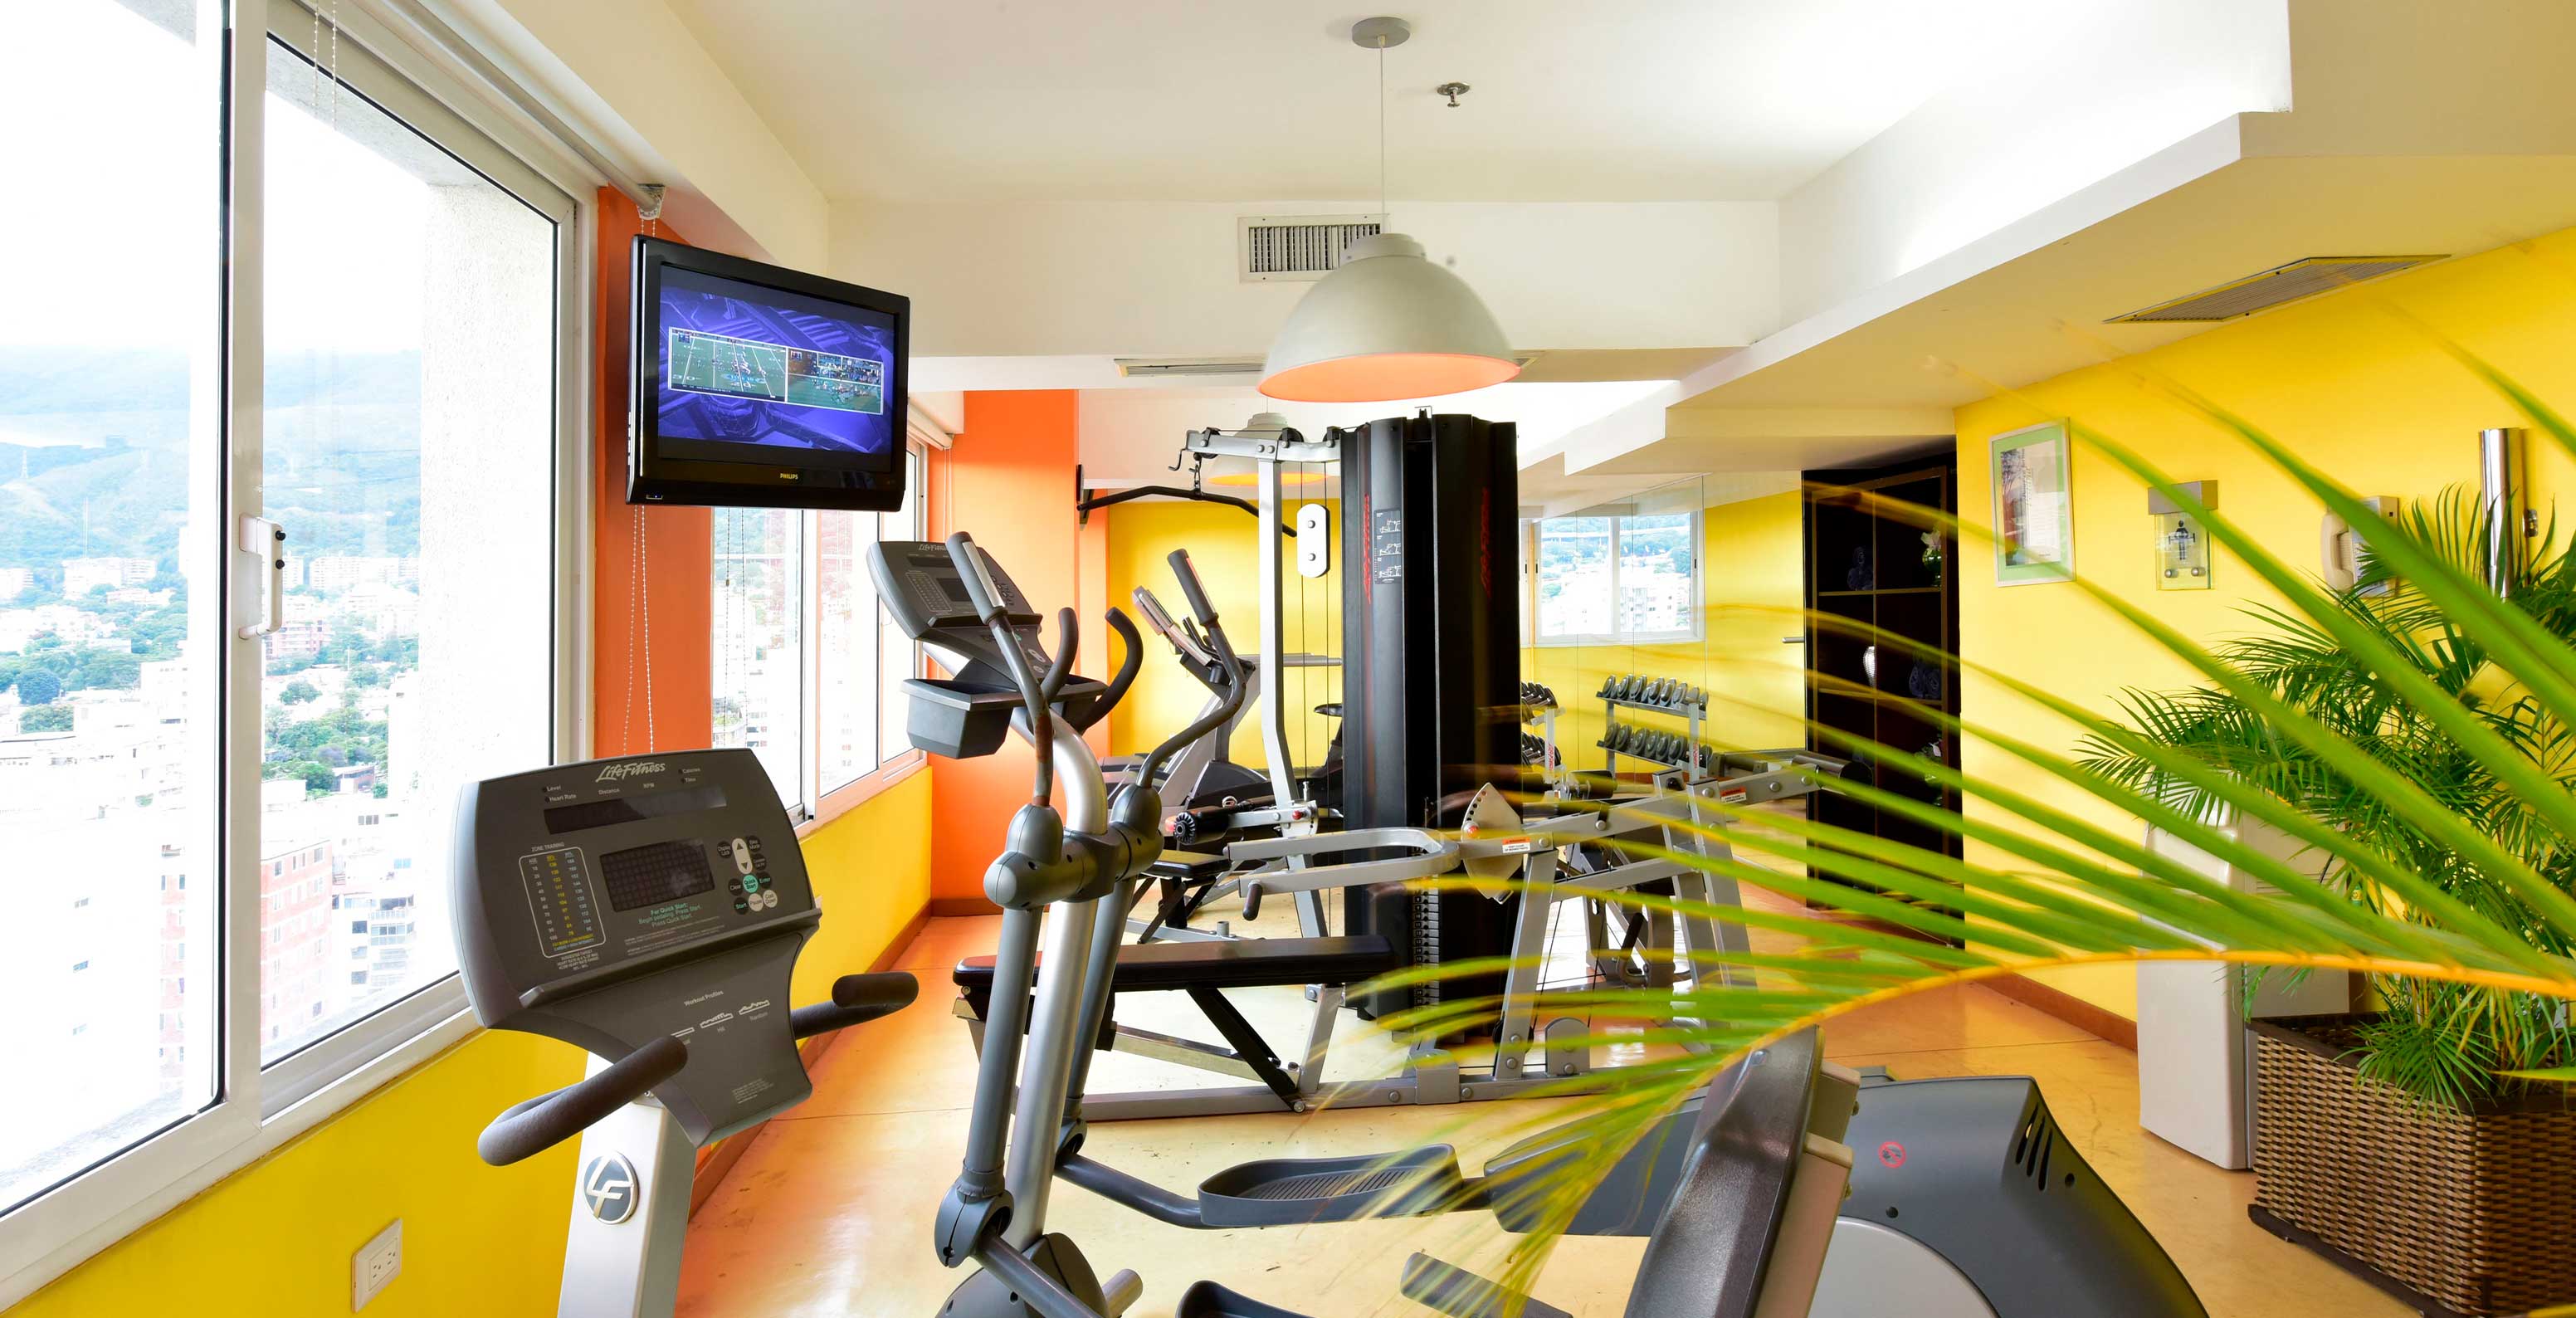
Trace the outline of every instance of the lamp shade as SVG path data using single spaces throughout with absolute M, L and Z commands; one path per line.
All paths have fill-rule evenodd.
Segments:
M 1500 328 L 1476 293 L 1452 272 L 1428 261 L 1420 244 L 1401 234 L 1379 234 L 1352 242 L 1343 264 L 1307 291 L 1274 339 L 1258 389 L 1267 397 L 1306 402 L 1376 402 L 1450 394 L 1509 381 L 1521 371 Z

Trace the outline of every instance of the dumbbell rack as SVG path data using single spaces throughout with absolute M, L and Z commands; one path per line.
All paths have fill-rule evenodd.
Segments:
M 1607 742 L 1618 723 L 1618 710 L 1623 707 L 1648 711 L 1684 719 L 1687 726 L 1686 745 L 1695 748 L 1701 745 L 1705 707 L 1696 703 L 1663 703 L 1611 696 L 1602 696 L 1605 712 L 1603 741 Z M 1615 781 L 1618 761 L 1623 755 L 1663 770 L 1689 770 L 1693 767 L 1685 762 L 1670 762 L 1605 745 L 1604 775 Z
M 1556 729 L 1559 706 L 1552 700 L 1546 703 L 1525 703 L 1519 707 L 1519 721 L 1523 726 L 1538 725 L 1545 748 L 1545 755 L 1540 767 L 1542 780 L 1547 784 L 1549 797 L 1556 795 L 1567 775 L 1558 746 Z

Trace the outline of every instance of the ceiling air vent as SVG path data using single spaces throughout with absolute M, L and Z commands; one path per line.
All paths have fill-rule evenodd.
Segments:
M 1260 358 L 1114 358 L 1120 376 L 1130 378 L 1221 377 L 1247 377 L 1259 375 L 1264 365 Z
M 1383 215 L 1253 216 L 1238 218 L 1238 275 L 1243 282 L 1316 281 L 1340 266 L 1345 249 L 1356 239 L 1377 235 L 1381 231 Z
M 2306 258 L 2197 293 L 2110 318 L 2106 323 L 2221 321 L 2253 313 L 2442 259 L 2444 254 L 2422 255 L 2323 257 Z

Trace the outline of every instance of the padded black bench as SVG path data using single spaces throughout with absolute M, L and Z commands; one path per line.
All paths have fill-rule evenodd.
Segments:
M 1299 1099 L 1296 1081 L 1266 1042 L 1221 993 L 1221 989 L 1316 984 L 1343 986 L 1394 970 L 1404 964 L 1392 942 L 1380 935 L 1337 936 L 1121 945 L 1115 964 L 1111 992 L 1181 991 L 1187 994 L 1227 1043 L 1232 1057 L 1244 1063 L 1286 1104 Z M 990 955 L 962 959 L 951 974 L 975 1020 L 988 1020 L 995 961 Z M 1111 1047 L 1106 1033 L 1094 1046 Z
M 1140 943 L 1151 942 L 1165 927 L 1186 928 L 1188 919 L 1206 900 L 1208 892 L 1230 872 L 1229 861 L 1222 855 L 1166 847 L 1148 868 L 1147 875 L 1152 882 L 1135 885 L 1129 912 L 1132 916 L 1152 893 L 1155 909 L 1137 935 Z M 1192 812 L 1184 811 L 1180 818 L 1185 824 L 1195 817 Z

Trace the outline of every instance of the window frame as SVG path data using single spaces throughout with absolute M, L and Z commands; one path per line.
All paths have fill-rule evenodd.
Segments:
M 238 634 L 264 589 L 264 557 L 234 552 L 231 528 L 263 509 L 263 160 L 269 38 L 309 55 L 313 10 L 291 0 L 201 0 L 197 64 L 216 99 L 200 122 L 213 168 L 223 260 L 207 274 L 216 284 L 215 379 L 191 392 L 192 431 L 218 437 L 217 489 L 199 491 L 218 530 L 184 547 L 211 560 L 221 541 L 220 602 L 193 638 L 209 647 L 220 693 L 206 698 L 219 758 L 207 768 L 216 793 L 217 904 L 216 1086 L 212 1100 L 0 1216 L 0 1308 L 9 1307 L 176 1206 L 339 1113 L 476 1030 L 453 972 L 263 1068 L 260 1062 L 260 640 Z M 556 223 L 552 650 L 553 752 L 558 762 L 588 756 L 592 604 L 586 568 L 592 528 L 591 373 L 599 357 L 590 322 L 598 218 L 588 199 L 610 180 L 444 47 L 451 34 L 420 28 L 399 7 L 359 0 L 334 12 L 338 79 Z
M 1609 525 L 1610 592 L 1615 627 L 1608 633 L 1572 633 L 1550 636 L 1543 631 L 1539 609 L 1541 526 L 1558 517 L 1524 518 L 1520 524 L 1520 540 L 1524 570 L 1522 574 L 1524 645 L 1533 648 L 1573 648 L 1586 646 L 1686 644 L 1705 640 L 1706 591 L 1705 576 L 1705 509 L 1678 510 L 1689 517 L 1688 535 L 1691 551 L 1689 627 L 1630 633 L 1616 629 L 1620 597 L 1619 577 L 1623 560 L 1623 522 L 1634 517 L 1676 515 L 1673 511 L 1646 512 L 1587 509 L 1560 515 L 1564 517 L 1602 517 Z

